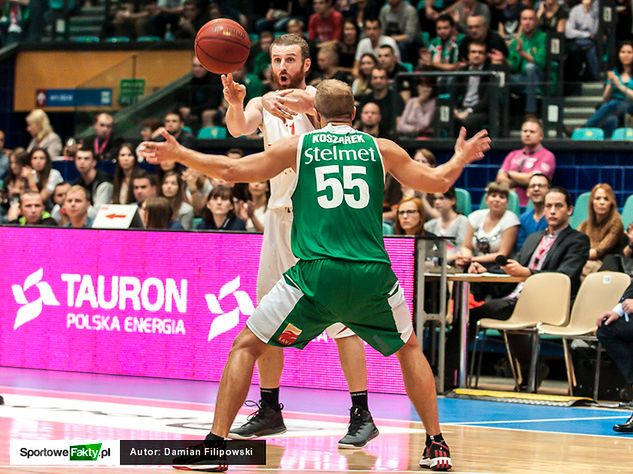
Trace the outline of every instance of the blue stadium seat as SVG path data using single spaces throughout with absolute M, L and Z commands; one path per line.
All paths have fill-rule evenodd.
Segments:
M 100 42 L 100 38 L 97 36 L 86 35 L 84 36 L 71 36 L 70 38 L 71 42 L 82 43 L 96 43 Z
M 383 235 L 385 236 L 394 235 L 394 229 L 392 225 L 388 223 L 383 221 L 382 227 Z
M 586 192 L 579 195 L 576 200 L 573 211 L 570 221 L 570 225 L 576 230 L 582 222 L 588 218 L 588 209 L 590 194 L 590 192 Z
M 459 214 L 468 215 L 472 212 L 472 199 L 470 194 L 468 190 L 460 188 L 455 188 L 456 198 L 456 210 Z
M 624 205 L 622 213 L 622 221 L 625 228 L 633 221 L 633 195 L 630 195 L 627 199 Z
M 613 133 L 611 137 L 612 140 L 629 141 L 633 140 L 633 128 L 617 128 Z
M 227 132 L 226 128 L 222 127 L 214 126 L 210 126 L 208 127 L 204 127 L 200 129 L 197 135 L 197 139 L 222 139 L 227 138 Z
M 519 217 L 521 213 L 519 203 L 518 196 L 515 191 L 510 191 L 508 201 L 508 210 L 514 212 Z M 485 193 L 482 197 L 480 205 L 480 209 L 486 209 L 487 207 L 485 200 Z
M 136 41 L 141 42 L 151 42 L 162 41 L 163 38 L 162 38 L 158 36 L 153 36 L 147 35 L 149 36 L 142 36 L 138 37 Z
M 602 129 L 593 127 L 582 127 L 574 130 L 572 134 L 572 140 L 598 141 L 604 140 L 604 132 Z
M 401 63 L 407 71 L 408 72 L 413 72 L 414 67 L 412 63 L 403 62 Z

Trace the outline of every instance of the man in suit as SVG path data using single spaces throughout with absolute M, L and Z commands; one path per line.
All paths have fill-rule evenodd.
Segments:
M 502 271 L 512 276 L 528 277 L 533 274 L 543 272 L 557 272 L 567 274 L 571 281 L 571 294 L 573 299 L 578 291 L 582 269 L 588 259 L 590 246 L 588 237 L 569 226 L 569 219 L 573 209 L 570 196 L 567 190 L 555 186 L 549 190 L 545 197 L 545 214 L 548 226 L 545 231 L 529 235 L 522 247 L 516 260 L 508 259 L 506 265 L 501 266 Z M 470 310 L 469 336 L 471 340 L 476 334 L 477 320 L 484 318 L 504 320 L 510 318 L 524 285 L 520 282 L 510 294 L 502 298 L 491 299 L 481 306 Z M 517 357 L 523 373 L 528 373 L 531 350 L 529 336 L 523 335 L 513 335 L 509 337 L 513 354 Z M 459 345 L 459 334 L 453 334 L 459 331 L 452 331 L 447 340 L 446 354 L 451 358 L 455 358 L 454 367 L 458 367 Z M 470 272 L 481 273 L 487 271 L 483 265 L 475 263 L 471 267 Z
M 609 356 L 615 363 L 624 376 L 627 384 L 633 386 L 633 282 L 625 291 L 619 303 L 612 310 L 601 314 L 597 321 L 598 330 L 597 335 L 600 342 L 603 346 Z M 613 426 L 614 431 L 629 433 L 633 433 L 633 415 L 624 424 L 617 424 Z

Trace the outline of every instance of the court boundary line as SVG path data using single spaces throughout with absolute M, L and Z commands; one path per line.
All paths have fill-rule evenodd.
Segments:
M 612 438 L 621 440 L 625 439 L 633 440 L 633 436 L 625 434 L 621 435 L 610 434 L 582 433 L 572 433 L 557 431 L 533 430 L 526 429 L 522 428 L 513 428 L 492 426 L 478 425 L 463 425 L 463 427 L 469 428 L 467 427 L 478 428 L 483 429 L 484 428 L 496 430 L 515 431 L 520 431 L 529 433 L 550 434 L 574 436 L 596 437 L 603 438 Z M 451 425 L 454 426 L 460 426 L 458 425 Z

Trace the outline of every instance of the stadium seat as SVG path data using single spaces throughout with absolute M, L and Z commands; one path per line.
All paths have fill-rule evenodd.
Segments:
M 182 131 L 185 133 L 193 134 L 193 131 L 191 127 L 185 125 L 185 126 L 182 127 Z
M 625 229 L 633 220 L 633 195 L 630 195 L 627 199 L 624 205 L 621 218 Z
M 80 43 L 96 43 L 100 42 L 100 38 L 97 36 L 85 35 L 87 36 L 71 36 L 70 38 L 71 42 Z
M 515 191 L 510 191 L 508 201 L 508 210 L 512 211 L 519 217 L 521 213 L 519 203 L 518 196 Z M 485 193 L 482 197 L 480 205 L 480 209 L 486 209 L 487 207 L 485 200 Z
M 125 36 L 115 36 L 113 37 L 109 37 L 105 39 L 105 42 L 110 43 L 126 43 L 131 41 L 129 37 Z
M 459 214 L 468 215 L 472 212 L 472 199 L 470 194 L 467 190 L 460 188 L 455 188 L 456 198 L 456 210 Z
M 602 129 L 593 127 L 582 127 L 574 130 L 572 134 L 572 140 L 598 141 L 604 140 L 604 133 Z
M 139 36 L 136 41 L 141 42 L 151 42 L 162 41 L 162 38 L 158 36 Z
M 258 43 L 259 41 L 259 34 L 255 33 L 249 33 L 249 38 L 252 44 Z
M 208 127 L 204 127 L 200 129 L 197 135 L 197 139 L 203 140 L 206 139 L 223 139 L 227 137 L 227 132 L 226 128 L 222 127 L 214 126 L 210 126 Z
M 579 195 L 576 200 L 573 211 L 570 221 L 570 225 L 575 229 L 577 229 L 581 223 L 587 219 L 588 215 L 588 208 L 589 202 L 590 192 L 586 192 Z
M 406 72 L 413 72 L 413 65 L 412 63 L 402 62 L 402 66 L 408 71 Z
M 383 221 L 382 227 L 383 235 L 385 236 L 394 235 L 394 229 L 392 225 Z
M 633 140 L 633 128 L 617 128 L 613 133 L 611 137 L 612 140 L 629 141 Z

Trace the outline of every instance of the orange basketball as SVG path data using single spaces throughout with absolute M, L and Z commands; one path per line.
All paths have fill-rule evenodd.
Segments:
M 240 68 L 246 61 L 250 52 L 250 40 L 247 32 L 241 25 L 231 19 L 219 18 L 208 22 L 200 28 L 195 39 L 195 55 L 206 70 L 218 74 L 227 74 Z

